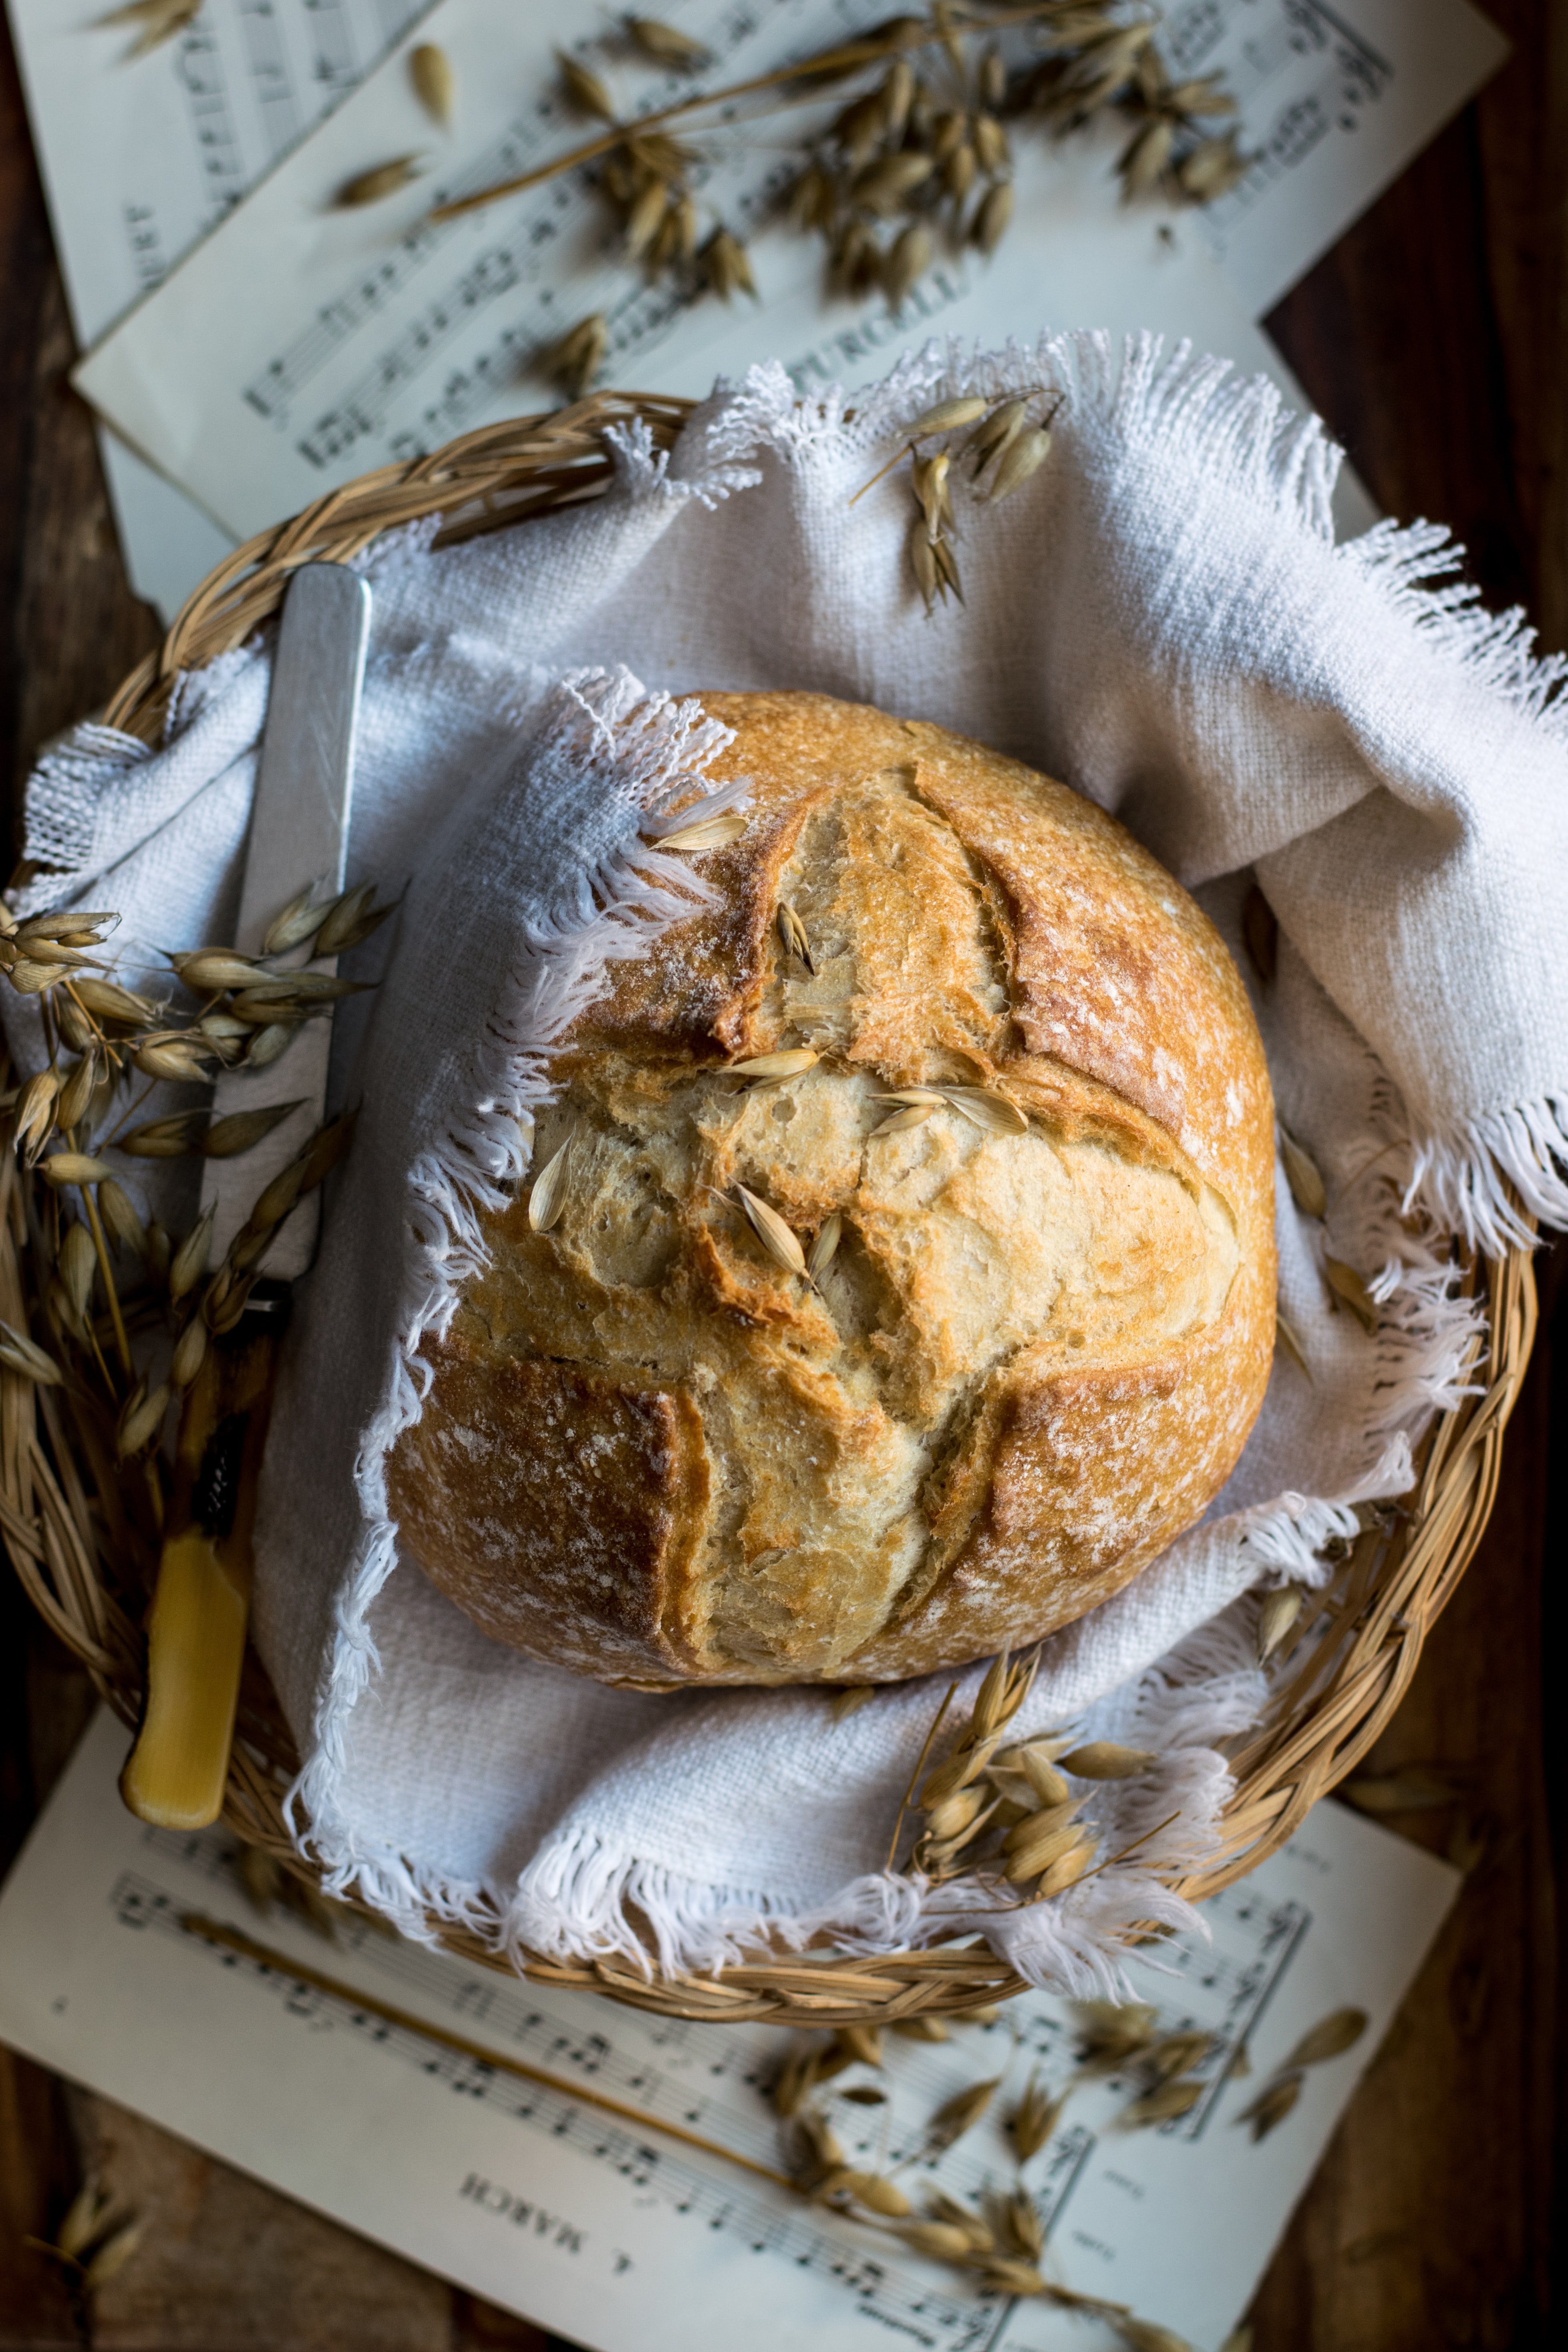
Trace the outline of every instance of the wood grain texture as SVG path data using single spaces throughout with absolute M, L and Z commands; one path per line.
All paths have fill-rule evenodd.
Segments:
M 1560 1253 L 1545 1273 L 1541 1342 L 1509 1439 L 1502 1489 L 1489 1532 L 1369 1769 L 1436 1759 L 1468 1775 L 1465 1806 L 1400 1823 L 1440 1850 L 1468 1823 L 1485 1842 L 1459 1904 L 1296 2215 L 1254 2306 L 1258 2352 L 1490 2352 L 1546 2343 L 1563 2243 L 1562 1963 L 1552 1897 L 1563 1882 L 1565 1710 L 1558 1690 L 1568 1609 L 1560 1568 L 1568 1456 L 1568 1289 Z M 1269 330 L 1388 512 L 1449 522 L 1489 604 L 1523 603 L 1550 648 L 1568 645 L 1568 10 L 1557 0 L 1486 0 L 1517 47 L 1513 61 L 1272 315 Z M 135 2352 L 550 2352 L 539 2330 L 447 2287 L 116 2109 L 0 2053 L 0 2352 L 74 2352 L 80 2321 L 54 2269 L 20 2242 L 57 2220 L 85 2167 L 97 2164 L 149 2213 L 149 2245 L 101 2297 L 89 2340 Z M 123 583 L 88 418 L 64 385 L 69 335 L 8 48 L 0 63 L 0 777 L 18 782 L 43 737 L 99 704 L 158 633 Z M 0 1864 L 8 1860 L 85 1717 L 89 1695 L 0 1575 Z

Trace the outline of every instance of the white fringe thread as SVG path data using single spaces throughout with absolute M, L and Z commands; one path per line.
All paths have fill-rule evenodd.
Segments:
M 687 867 L 643 845 L 628 835 L 528 949 L 474 1066 L 471 1117 L 425 1152 L 409 1178 L 416 1239 L 393 1391 L 365 1438 L 356 1478 L 370 1534 L 341 1601 L 316 1751 L 290 1794 L 310 1824 L 296 1832 L 322 1862 L 328 1893 L 356 1892 L 416 1937 L 458 1922 L 521 1966 L 529 1952 L 616 1955 L 649 1969 L 645 1926 L 663 1971 L 718 1969 L 763 1943 L 796 1948 L 826 1931 L 846 1949 L 879 1953 L 977 1928 L 1032 1982 L 1076 1991 L 1121 1991 L 1122 1936 L 1139 1920 L 1190 1929 L 1198 1918 L 1158 1874 L 1186 1869 L 1213 1849 L 1233 1780 L 1215 1743 L 1257 1721 L 1269 1687 L 1256 1661 L 1257 1598 L 1249 1595 L 1083 1719 L 1116 1714 L 1128 1738 L 1162 1754 L 1155 1775 L 1098 1791 L 1086 1815 L 1117 1859 L 1050 1904 L 1022 1905 L 969 1883 L 931 1887 L 913 1875 L 877 1874 L 855 1880 L 817 1910 L 790 1913 L 764 1891 L 700 1885 L 584 1838 L 544 1852 L 512 1891 L 461 1881 L 388 1850 L 363 1853 L 336 1802 L 347 1720 L 375 1664 L 367 1612 L 395 1563 L 383 1463 L 391 1444 L 419 1416 L 429 1377 L 417 1348 L 448 1323 L 463 1284 L 484 1265 L 483 1215 L 525 1167 L 532 1108 L 545 1098 L 547 1053 L 596 992 L 605 961 L 646 953 L 653 939 L 707 894 Z M 760 368 L 691 425 L 670 463 L 635 425 L 617 435 L 625 496 L 723 497 L 760 478 L 747 462 L 766 450 L 784 458 L 829 438 L 868 452 L 943 393 L 1071 389 L 1075 426 L 1159 436 L 1162 457 L 1222 479 L 1324 541 L 1340 456 L 1315 418 L 1292 416 L 1273 387 L 1181 346 L 1166 358 L 1157 338 L 1077 334 L 994 355 L 931 344 L 872 393 L 800 403 L 781 367 Z M 1479 1324 L 1443 1253 L 1448 1231 L 1494 1253 L 1530 1238 L 1508 1188 L 1532 1215 L 1568 1223 L 1568 1139 L 1555 1102 L 1509 1110 L 1408 1147 L 1403 1192 L 1383 1187 L 1355 1218 L 1368 1248 L 1344 1250 L 1360 1264 L 1381 1262 L 1378 1348 L 1386 1372 L 1375 1459 L 1354 1492 L 1331 1498 L 1285 1496 L 1246 1530 L 1260 1580 L 1321 1583 L 1331 1571 L 1323 1547 L 1357 1532 L 1356 1503 L 1409 1486 L 1412 1437 L 1430 1412 L 1466 1392 Z M 1568 734 L 1563 660 L 1536 661 L 1521 614 L 1486 615 L 1468 589 L 1424 585 L 1455 560 L 1446 533 L 1384 525 L 1339 552 L 1377 578 L 1397 607 L 1540 725 Z M 567 684 L 576 719 L 550 755 L 628 761 L 645 807 L 677 796 L 727 738 L 686 706 L 597 675 Z M 685 822 L 736 803 L 733 790 L 683 810 Z M 1429 1227 L 1414 1244 L 1398 1219 L 1415 1214 Z

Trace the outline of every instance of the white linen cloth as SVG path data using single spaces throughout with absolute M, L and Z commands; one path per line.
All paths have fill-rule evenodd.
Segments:
M 1327 1574 L 1322 1547 L 1354 1531 L 1354 1505 L 1409 1486 L 1412 1438 L 1466 1380 L 1474 1331 L 1447 1261 L 1450 1231 L 1494 1250 L 1521 1235 L 1519 1208 L 1563 1221 L 1568 932 L 1558 909 L 1568 845 L 1568 760 L 1556 663 L 1536 663 L 1518 616 L 1489 617 L 1442 578 L 1455 562 L 1441 531 L 1383 528 L 1336 549 L 1328 513 L 1337 453 L 1267 386 L 1155 342 L 1074 336 L 989 358 L 931 345 L 873 394 L 797 403 L 776 366 L 715 393 L 665 461 L 637 427 L 616 436 L 617 480 L 601 502 L 435 552 L 416 530 L 371 553 L 375 604 L 353 809 L 350 872 L 408 890 L 399 916 L 353 962 L 380 990 L 339 1008 L 333 1090 L 364 1108 L 298 1310 L 267 1455 L 255 1631 L 302 1748 L 300 1828 L 329 1870 L 417 1933 L 426 1915 L 467 1918 L 511 1951 L 641 1953 L 650 1927 L 666 1968 L 722 1961 L 763 1928 L 797 1942 L 822 1927 L 872 1951 L 970 1925 L 1038 1982 L 1108 1981 L 1120 1925 L 1180 1915 L 1151 1868 L 1205 1850 L 1228 1783 L 1214 1741 L 1255 1718 L 1267 1695 L 1253 1641 L 1259 1586 Z M 475 1213 L 523 1173 L 543 1048 L 620 955 L 690 906 L 695 868 L 638 842 L 697 793 L 717 736 L 670 697 L 773 687 L 813 688 L 956 728 L 1068 782 L 1126 822 L 1220 924 L 1253 992 L 1283 1118 L 1329 1179 L 1326 1229 L 1279 1197 L 1281 1303 L 1312 1364 L 1310 1381 L 1282 1353 L 1243 1461 L 1206 1517 L 1121 1595 L 1048 1642 L 1020 1731 L 1075 1724 L 1162 1751 L 1155 1775 L 1103 1790 L 1089 1811 L 1112 1863 L 1056 1902 L 1016 1910 L 993 1890 L 930 1888 L 885 1866 L 899 1799 L 947 1678 L 888 1690 L 839 1723 L 818 1690 L 648 1696 L 605 1689 L 493 1646 L 395 1550 L 382 1456 L 421 1402 L 420 1336 L 440 1327 L 482 1245 Z M 26 854 L 54 868 L 17 903 L 120 907 L 128 979 L 153 949 L 229 937 L 271 654 L 268 636 L 181 683 L 161 751 L 87 728 L 42 763 L 28 793 Z M 965 602 L 924 614 L 906 568 L 910 488 L 900 472 L 850 507 L 910 418 L 949 393 L 1065 390 L 1049 462 L 1004 505 L 984 507 L 953 469 Z M 1383 1318 L 1374 1337 L 1331 1303 L 1319 1264 L 1326 1250 L 1373 1277 Z M 1241 903 L 1256 879 L 1280 922 L 1279 974 L 1264 987 L 1240 944 Z M 155 1205 L 188 1221 L 191 1177 L 176 1169 Z

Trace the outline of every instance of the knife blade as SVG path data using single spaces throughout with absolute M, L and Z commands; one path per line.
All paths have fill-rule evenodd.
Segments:
M 304 887 L 313 884 L 323 903 L 343 889 L 354 755 L 371 600 L 368 583 L 344 566 L 320 562 L 299 569 L 285 598 L 248 839 L 235 945 L 242 955 L 258 956 L 271 922 Z M 294 1101 L 300 1107 L 243 1156 L 205 1161 L 201 1207 L 216 1215 L 208 1261 L 219 1265 L 263 1187 L 294 1159 L 322 1119 L 332 1034 L 330 1015 L 304 1022 L 279 1058 L 258 1072 L 237 1068 L 221 1073 L 215 1090 L 214 1118 Z M 307 1194 L 279 1228 L 260 1267 L 268 1279 L 291 1280 L 310 1267 L 319 1234 L 320 1198 Z M 335 975 L 335 957 L 302 963 L 303 951 L 283 961 L 283 967 Z
M 210 1344 L 181 1412 L 174 1479 L 148 1633 L 147 1698 L 142 1724 L 121 1780 L 127 1807 L 150 1823 L 184 1829 L 206 1826 L 221 1811 L 237 1705 L 252 1578 L 251 1538 L 278 1349 L 288 1318 L 290 1280 L 309 1268 L 319 1235 L 319 1192 L 307 1193 L 279 1228 L 238 1320 Z M 310 884 L 323 907 L 343 888 L 355 740 L 371 604 L 368 583 L 342 565 L 301 566 L 285 596 L 247 845 L 236 944 L 241 954 L 258 955 L 272 921 Z M 260 1070 L 227 1070 L 215 1088 L 214 1117 L 289 1102 L 296 1108 L 245 1154 L 205 1161 L 201 1207 L 215 1216 L 208 1262 L 220 1265 L 264 1186 L 296 1158 L 323 1120 L 331 1047 L 330 1015 L 302 1023 L 279 1059 Z M 336 960 L 316 959 L 309 970 L 333 971 Z

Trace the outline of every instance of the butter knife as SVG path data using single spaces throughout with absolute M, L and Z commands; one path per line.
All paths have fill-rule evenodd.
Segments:
M 288 1319 L 291 1281 L 310 1267 L 319 1234 L 320 1192 L 309 1192 L 277 1230 L 238 1321 L 209 1348 L 183 1406 L 170 1502 L 148 1634 L 147 1698 L 142 1726 L 121 1779 L 121 1796 L 133 1813 L 162 1827 L 205 1827 L 221 1811 L 238 1696 L 250 1595 L 256 1496 L 279 1345 Z M 343 889 L 354 752 L 371 601 L 368 583 L 344 566 L 322 562 L 300 567 L 284 601 L 248 838 L 235 947 L 258 956 L 270 925 L 308 883 L 323 904 Z M 214 1118 L 289 1103 L 295 1107 L 260 1142 L 240 1156 L 205 1160 L 200 1206 L 214 1218 L 209 1260 L 220 1265 L 263 1188 L 297 1157 L 323 1120 L 331 1046 L 330 1016 L 304 1021 L 279 1057 L 260 1071 L 226 1070 L 215 1087 Z M 309 971 L 331 973 L 336 960 L 315 959 Z

